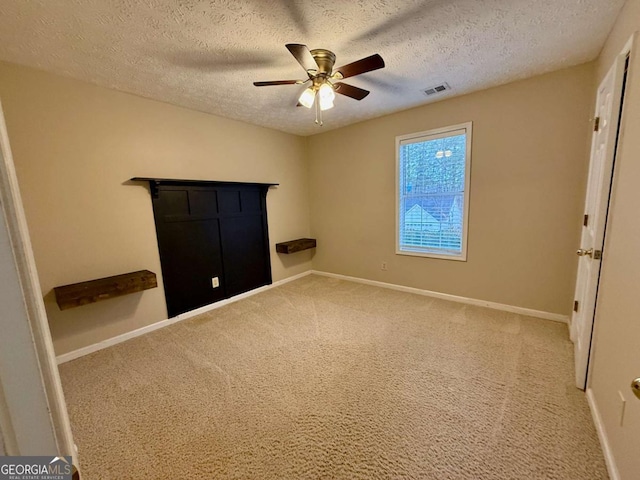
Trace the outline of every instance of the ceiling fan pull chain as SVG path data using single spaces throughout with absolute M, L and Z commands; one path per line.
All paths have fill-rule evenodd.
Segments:
M 315 119 L 315 123 L 321 126 L 322 126 L 322 122 L 321 111 L 320 111 L 318 106 L 318 102 L 316 100 L 315 105 L 315 113 L 316 117 Z
M 322 110 L 323 109 L 319 108 L 319 101 L 316 101 L 315 103 L 316 117 L 315 123 L 319 125 L 319 126 L 323 126 Z

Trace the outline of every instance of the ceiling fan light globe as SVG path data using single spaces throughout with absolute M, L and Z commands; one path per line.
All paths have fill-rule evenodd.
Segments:
M 299 98 L 299 103 L 305 107 L 310 109 L 313 105 L 315 98 L 315 91 L 311 88 L 306 88 Z
M 320 102 L 327 102 L 333 104 L 335 97 L 335 93 L 334 89 L 331 84 L 327 83 L 323 83 L 320 87 L 318 93 Z
M 320 108 L 323 111 L 330 109 L 334 107 L 333 101 L 328 101 L 330 100 L 320 98 L 319 100 Z

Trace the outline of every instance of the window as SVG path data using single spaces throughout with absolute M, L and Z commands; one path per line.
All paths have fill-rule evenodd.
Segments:
M 397 171 L 396 254 L 422 256 L 465 261 L 466 255 L 472 123 L 458 125 L 404 136 L 396 137 Z

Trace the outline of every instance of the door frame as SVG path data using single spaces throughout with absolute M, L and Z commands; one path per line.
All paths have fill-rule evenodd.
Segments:
M 624 97 L 628 93 L 624 89 L 623 77 L 614 81 L 617 94 L 619 93 L 621 102 L 619 112 L 616 118 L 616 127 L 617 133 L 613 153 L 613 157 L 610 170 L 610 177 L 611 181 L 607 203 L 607 212 L 604 219 L 603 227 L 604 231 L 603 234 L 602 257 L 599 268 L 598 283 L 602 274 L 602 266 L 604 262 L 606 254 L 606 231 L 609 220 L 608 213 L 611 209 L 613 194 L 615 188 L 616 168 L 616 160 L 623 133 L 625 121 L 624 116 Z M 595 354 L 597 329 L 598 297 L 598 289 L 596 287 L 595 296 L 594 308 L 591 331 L 591 340 L 589 346 L 589 351 L 584 389 L 586 392 L 590 388 L 592 370 L 591 366 Z M 608 71 L 615 69 L 619 72 L 624 72 L 624 68 L 627 58 L 631 58 L 634 50 L 637 33 L 634 32 L 630 37 L 621 51 L 616 57 Z M 631 76 L 627 72 L 627 79 Z
M 0 296 L 3 300 L 3 311 L 10 314 L 3 317 L 2 325 L 3 333 L 0 337 L 0 432 L 6 455 L 42 455 L 71 456 L 76 467 L 78 461 L 45 309 L 11 151 L 2 106 L 0 102 L 0 223 L 0 259 L 3 269 Z

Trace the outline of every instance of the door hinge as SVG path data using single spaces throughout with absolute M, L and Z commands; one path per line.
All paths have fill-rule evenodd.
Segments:
M 589 216 L 588 214 L 585 214 L 583 220 L 583 224 L 585 227 L 588 226 Z
M 600 121 L 600 117 L 595 117 L 594 122 L 594 131 L 597 132 L 599 131 Z
M 578 312 L 579 307 L 579 303 L 576 299 L 574 302 L 573 309 L 574 312 Z

